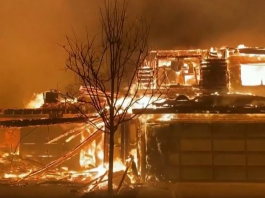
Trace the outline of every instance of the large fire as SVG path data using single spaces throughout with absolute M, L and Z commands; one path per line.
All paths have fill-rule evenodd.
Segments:
M 262 54 L 253 54 L 251 53 L 245 54 L 243 51 L 240 55 L 243 59 L 243 62 L 240 62 L 240 74 L 237 74 L 241 76 L 241 85 L 244 86 L 260 86 L 264 85 L 265 75 L 265 64 L 263 60 L 265 55 L 261 53 Z M 246 46 L 242 44 L 238 46 L 239 51 L 240 50 L 247 49 L 252 49 Z M 254 48 L 255 49 L 259 51 L 264 49 Z M 239 55 L 236 55 L 237 58 Z
M 265 64 L 263 63 L 259 63 L 261 64 L 241 64 L 241 81 L 243 86 L 252 86 L 265 85 Z
M 103 152 L 104 148 L 103 141 L 104 137 L 104 133 L 81 149 L 80 153 L 80 160 L 79 162 L 82 169 L 81 171 L 72 171 L 67 167 L 63 167 L 55 166 L 51 168 L 44 171 L 45 167 L 43 168 L 33 162 L 26 159 L 20 158 L 18 154 L 10 153 L 1 153 L 0 161 L 0 165 L 2 164 L 7 167 L 9 171 L 3 172 L 5 173 L 1 176 L 5 179 L 13 181 L 21 181 L 25 180 L 30 181 L 36 181 L 40 182 L 48 180 L 63 181 L 67 180 L 68 181 L 82 183 L 86 184 L 90 181 L 96 180 L 100 179 L 100 183 L 95 185 L 99 185 L 100 188 L 105 188 L 107 183 L 107 178 L 108 164 L 103 162 L 103 158 L 104 154 Z M 114 161 L 114 179 L 117 177 L 121 178 L 127 166 L 127 165 L 122 163 L 121 159 L 117 158 Z M 85 142 L 86 139 L 90 137 L 93 133 L 97 133 L 97 130 L 93 127 L 89 125 L 85 125 L 79 128 L 81 130 L 81 142 Z M 93 185 L 90 185 L 83 189 L 86 190 L 92 190 Z M 50 141 L 46 144 L 52 143 L 58 140 L 58 138 Z M 130 154 L 135 155 L 135 151 L 131 151 Z M 71 141 L 68 137 L 65 141 Z M 58 160 L 56 162 L 52 162 L 59 165 Z M 41 174 L 36 174 L 39 170 Z M 77 133 L 80 133 L 77 129 Z M 118 184 L 113 183 L 117 186 Z M 75 152 L 74 150 L 70 152 Z M 73 136 L 71 136 L 73 140 Z M 28 176 L 32 175 L 32 177 Z
M 34 180 L 44 179 L 48 179 L 52 178 L 58 181 L 62 180 L 75 181 L 86 183 L 89 181 L 96 179 L 98 183 L 93 187 L 89 186 L 87 190 L 94 189 L 96 185 L 97 188 L 106 186 L 106 182 L 108 169 L 108 165 L 104 161 L 104 133 L 100 134 L 97 138 L 92 140 L 89 144 L 85 144 L 85 141 L 98 132 L 98 130 L 104 131 L 104 124 L 101 120 L 96 122 L 96 127 L 88 124 L 85 124 L 76 130 L 74 129 L 69 132 L 65 141 L 68 142 L 79 136 L 81 139 L 80 147 L 70 153 L 69 158 L 76 152 L 80 155 L 79 162 L 83 170 L 79 172 L 69 170 L 68 167 L 61 167 L 53 166 L 46 168 L 34 167 L 28 163 L 27 166 L 22 168 L 16 164 L 12 165 L 18 169 L 12 169 L 8 172 L 4 173 L 4 179 L 10 179 L 21 180 L 30 178 Z M 265 85 L 264 81 L 265 79 L 265 63 L 244 63 L 239 63 L 240 69 L 238 74 L 241 78 L 241 82 L 243 86 L 254 86 Z M 133 108 L 144 108 L 148 106 L 156 109 L 156 106 L 149 105 L 154 101 L 158 102 L 162 102 L 166 99 L 159 99 L 153 96 L 152 97 L 146 96 L 141 98 L 138 102 L 132 104 L 133 99 L 128 97 L 125 99 L 121 97 L 117 99 L 116 103 L 117 115 L 122 114 L 126 109 L 128 114 L 131 114 Z M 44 105 L 43 94 L 34 94 L 33 99 L 25 106 L 28 108 L 39 108 Z M 118 175 L 125 171 L 128 165 L 122 163 L 121 159 L 117 158 L 114 161 L 114 172 Z M 195 74 L 185 73 L 185 81 L 184 85 L 196 83 L 194 78 L 196 72 L 194 69 Z M 4 153 L 0 159 L 0 163 L 9 161 L 18 155 Z M 170 114 L 165 114 L 158 118 L 159 121 L 169 121 L 177 117 Z M 167 67 L 171 66 L 171 61 L 165 60 L 159 60 L 159 67 L 163 66 Z M 137 152 L 135 149 L 130 151 L 130 154 L 136 158 Z M 48 144 L 52 143 L 66 136 L 62 136 L 48 142 Z M 142 116 L 141 117 L 140 121 L 144 123 L 148 117 Z M 242 49 L 247 48 L 243 45 L 239 45 L 237 49 Z M 174 72 L 180 76 L 182 70 Z M 60 164 L 60 159 L 59 159 L 53 163 L 56 164 Z M 182 69 L 188 68 L 185 62 Z M 67 100 L 61 100 L 60 102 L 67 102 Z M 196 81 L 200 80 L 199 74 Z M 212 48 L 210 52 L 215 52 Z M 218 92 L 212 94 L 218 95 Z M 137 159 L 135 159 L 135 163 L 137 164 Z M 250 57 L 254 55 L 246 55 Z M 131 162 L 134 160 L 131 157 Z M 107 105 L 105 108 L 108 109 Z M 32 177 L 27 177 L 32 175 Z
M 43 93 L 37 93 L 39 94 L 34 93 L 30 101 L 26 106 L 26 108 L 39 108 L 44 104 Z
M 11 163 L 10 171 L 4 173 L 3 177 L 6 179 L 19 180 L 38 180 L 36 181 L 51 179 L 58 181 L 63 180 L 86 183 L 95 179 L 99 179 L 101 183 L 100 188 L 106 187 L 108 166 L 104 161 L 104 133 L 99 134 L 97 138 L 92 140 L 89 144 L 85 144 L 86 140 L 93 136 L 94 134 L 98 133 L 98 129 L 104 130 L 104 124 L 101 120 L 94 121 L 95 127 L 89 124 L 85 124 L 82 126 L 65 133 L 61 136 L 47 142 L 47 144 L 51 144 L 63 138 L 68 142 L 81 135 L 80 151 L 79 149 L 74 150 L 62 157 L 63 158 L 68 155 L 70 158 L 73 152 L 79 151 L 80 160 L 79 161 L 80 167 L 84 170 L 80 171 L 73 171 L 66 167 L 59 167 L 61 159 L 56 160 L 45 167 L 34 166 L 30 162 L 23 166 L 17 166 L 17 160 L 13 160 L 19 156 L 18 154 L 7 153 L 3 154 L 1 160 L 9 164 Z M 114 177 L 121 177 L 124 173 L 129 164 L 133 162 L 137 165 L 137 158 L 136 160 L 137 152 L 135 148 L 129 152 L 133 158 L 128 159 L 125 165 L 120 158 L 114 158 Z M 132 108 L 143 108 L 154 101 L 159 99 L 154 97 L 153 98 L 145 96 L 141 98 L 138 102 L 133 104 L 127 112 L 130 114 Z M 33 99 L 25 106 L 28 108 L 39 108 L 44 105 L 43 94 L 34 94 Z M 124 98 L 119 98 L 116 103 L 118 111 L 119 110 L 118 114 L 121 113 L 131 104 L 133 98 L 127 98 L 125 101 Z M 135 176 L 130 177 L 132 182 L 135 181 Z M 85 189 L 91 190 L 91 186 L 89 186 Z M 19 161 L 23 161 L 25 159 L 19 159 Z

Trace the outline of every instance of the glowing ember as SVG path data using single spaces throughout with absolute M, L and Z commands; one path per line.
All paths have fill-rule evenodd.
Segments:
M 26 176 L 28 173 L 16 174 L 5 173 L 4 176 L 4 178 L 8 179 L 13 178 L 11 179 L 16 179 L 20 178 L 20 179 Z
M 248 93 L 234 92 L 229 92 L 226 94 L 234 94 L 247 95 L 254 95 L 252 93 Z

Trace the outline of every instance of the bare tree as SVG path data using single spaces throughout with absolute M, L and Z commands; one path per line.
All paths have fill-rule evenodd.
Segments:
M 113 187 L 112 183 L 113 173 L 114 141 L 114 135 L 121 123 L 126 122 L 132 119 L 136 116 L 131 113 L 131 108 L 140 103 L 143 99 L 147 99 L 143 105 L 143 110 L 152 102 L 156 101 L 163 95 L 157 84 L 156 87 L 151 79 L 148 85 L 148 89 L 141 89 L 140 84 L 136 81 L 138 73 L 142 66 L 148 54 L 147 46 L 148 42 L 149 28 L 145 20 L 141 19 L 130 20 L 127 16 L 128 5 L 128 1 L 124 0 L 120 1 L 116 0 L 104 0 L 104 5 L 100 9 L 101 32 L 99 41 L 96 37 L 91 40 L 87 37 L 85 41 L 79 41 L 75 34 L 73 39 L 67 37 L 68 45 L 64 48 L 68 54 L 68 58 L 66 64 L 66 68 L 78 76 L 79 81 L 77 83 L 78 86 L 83 85 L 84 97 L 78 99 L 81 103 L 92 106 L 101 118 L 105 127 L 104 131 L 109 137 L 109 161 L 108 184 L 108 189 L 109 193 L 113 193 Z M 71 87 L 68 93 L 72 98 L 76 94 Z M 84 116 L 86 114 L 84 110 L 81 106 L 76 106 Z

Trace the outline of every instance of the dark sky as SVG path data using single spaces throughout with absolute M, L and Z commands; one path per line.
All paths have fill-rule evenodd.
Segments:
M 0 0 L 0 108 L 9 107 L 22 107 L 30 98 L 34 92 L 38 93 L 58 86 L 62 90 L 71 82 L 72 76 L 59 69 L 64 67 L 65 59 L 65 54 L 58 44 L 64 44 L 66 35 L 72 35 L 71 26 L 80 37 L 85 33 L 85 27 L 87 27 L 91 36 L 98 33 L 99 24 L 98 23 L 98 0 Z M 150 22 L 152 29 L 150 37 L 151 43 L 155 48 L 166 49 L 193 48 L 217 46 L 236 46 L 240 44 L 255 46 L 265 46 L 265 0 L 131 0 L 132 3 L 130 8 L 130 12 L 137 15 L 143 13 Z

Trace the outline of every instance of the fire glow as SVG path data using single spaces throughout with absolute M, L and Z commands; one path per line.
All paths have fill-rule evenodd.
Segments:
M 241 64 L 241 77 L 242 85 L 245 86 L 252 86 L 265 85 L 265 63 L 259 63 L 261 64 L 256 63 L 258 64 Z
M 79 153 L 79 162 L 80 166 L 83 170 L 81 172 L 68 170 L 68 167 L 56 168 L 58 167 L 44 168 L 32 167 L 25 172 L 17 171 L 13 169 L 2 176 L 6 179 L 21 180 L 27 179 L 36 180 L 54 179 L 59 180 L 65 178 L 70 181 L 86 182 L 100 177 L 104 182 L 100 184 L 102 188 L 106 186 L 107 174 L 106 175 L 108 165 L 104 161 L 104 133 L 102 133 L 94 139 L 83 147 L 82 148 Z M 63 138 L 65 139 L 65 142 L 69 142 L 79 136 L 82 145 L 90 137 L 94 134 L 98 132 L 99 127 L 104 132 L 104 123 L 100 119 L 94 122 L 95 126 L 89 124 L 85 124 L 69 131 L 60 136 L 50 140 L 46 144 L 52 144 Z M 128 110 L 128 115 L 132 112 L 131 108 L 144 108 L 152 102 L 158 98 L 150 98 L 147 96 L 143 97 Z M 29 108 L 39 108 L 43 106 L 44 102 L 43 98 L 43 94 L 34 94 L 33 100 L 31 100 L 27 106 Z M 126 169 L 127 165 L 122 163 L 121 159 L 115 157 L 114 162 L 114 174 L 119 175 Z M 126 101 L 124 98 L 119 98 L 116 103 L 118 110 L 122 111 L 127 108 L 133 99 L 128 97 Z M 136 158 L 136 149 L 132 149 L 129 153 Z M 8 159 L 9 155 L 2 155 L 3 159 Z M 51 163 L 58 164 L 59 159 Z M 62 103 L 66 101 L 61 100 L 57 103 Z M 135 159 L 135 163 L 137 163 L 137 159 Z M 77 152 L 73 150 L 72 153 Z M 46 174 L 40 174 L 43 172 Z
M 40 174 L 40 176 L 32 177 L 40 179 L 54 178 L 58 180 L 65 178 L 71 181 L 76 181 L 87 182 L 101 176 L 103 181 L 107 179 L 107 173 L 106 175 L 108 165 L 104 161 L 104 124 L 101 120 L 96 123 L 96 128 L 88 124 L 85 124 L 77 130 L 73 129 L 67 133 L 70 134 L 66 137 L 65 136 L 52 140 L 47 143 L 52 143 L 61 138 L 66 138 L 65 143 L 71 141 L 76 137 L 80 137 L 81 144 L 87 140 L 91 136 L 97 132 L 98 128 L 101 128 L 101 135 L 87 144 L 79 150 L 79 163 L 83 170 L 79 172 L 69 170 L 67 167 L 52 169 L 48 171 L 44 174 Z M 240 63 L 240 72 L 237 77 L 241 78 L 241 82 L 243 86 L 257 86 L 264 85 L 265 75 L 265 63 Z M 143 109 L 147 107 L 155 109 L 157 106 L 151 104 L 155 101 L 157 103 L 165 101 L 167 99 L 161 99 L 159 100 L 155 97 L 144 96 L 137 102 L 130 106 L 133 99 L 129 97 L 123 98 L 122 96 L 117 99 L 116 104 L 117 116 L 127 110 L 127 113 L 131 115 L 133 108 Z M 193 62 L 191 66 L 193 70 L 190 73 L 188 63 L 184 63 L 180 71 L 174 71 L 178 78 L 184 76 L 183 85 L 193 85 L 200 80 L 200 73 L 197 74 L 199 63 Z M 33 172 L 39 170 L 36 168 L 27 172 L 19 173 L 10 171 L 10 172 L 4 174 L 4 178 L 17 180 L 25 178 Z M 42 108 L 44 103 L 43 94 L 34 94 L 32 100 L 28 103 L 27 108 Z M 127 165 L 122 163 L 121 159 L 114 159 L 114 172 L 117 173 L 126 169 Z M 166 122 L 179 118 L 171 114 L 165 114 L 156 119 L 162 122 Z M 164 67 L 168 68 L 172 66 L 170 60 L 160 60 L 158 63 L 158 68 Z M 140 123 L 145 123 L 153 115 L 147 116 L 140 116 Z M 136 157 L 137 153 L 137 149 L 133 149 L 129 153 Z M 64 101 L 63 99 L 58 101 L 58 103 L 67 103 L 70 101 L 66 99 Z M 213 53 L 217 52 L 215 48 L 211 48 L 209 53 Z M 245 49 L 245 45 L 240 45 L 237 49 Z M 218 52 L 217 55 L 217 59 L 220 58 L 222 54 Z M 100 184 L 101 188 L 105 186 L 107 182 Z M 213 92 L 212 95 L 219 95 L 219 92 Z M 76 98 L 71 101 L 74 102 L 78 102 Z M 88 97 L 85 93 L 81 97 Z M 8 157 L 6 154 L 3 158 L 4 160 Z M 81 87 L 82 91 L 87 90 L 83 87 Z M 196 50 L 196 54 L 202 52 Z M 104 109 L 109 110 L 108 105 Z M 150 69 L 149 65 L 144 68 Z M 180 55 L 186 51 L 183 50 Z M 176 81 L 173 83 L 180 82 L 181 81 Z M 139 159 L 136 159 L 136 164 Z M 230 93 L 230 91 L 225 93 Z
M 39 108 L 44 104 L 43 93 L 37 93 L 39 94 L 34 93 L 31 100 L 30 101 L 26 106 L 26 108 Z

